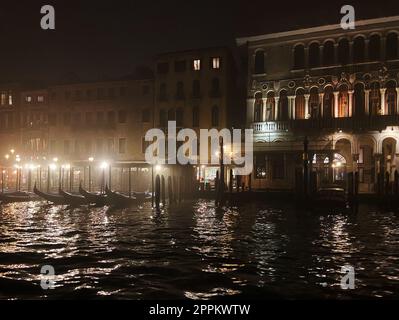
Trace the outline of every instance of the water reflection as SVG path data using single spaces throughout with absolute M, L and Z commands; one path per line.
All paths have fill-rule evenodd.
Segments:
M 363 206 L 357 215 L 318 215 L 296 211 L 288 205 L 249 204 L 242 207 L 215 209 L 212 201 L 201 200 L 191 203 L 186 203 L 155 212 L 147 205 L 138 210 L 103 208 L 90 208 L 70 209 L 64 206 L 49 206 L 44 203 L 12 204 L 0 206 L 0 299 L 25 298 L 98 298 L 105 297 L 138 299 L 149 298 L 174 298 L 207 299 L 224 296 L 236 296 L 254 298 L 303 298 L 398 297 L 397 288 L 399 281 L 399 217 L 391 212 L 383 212 Z M 356 290 L 343 292 L 339 286 L 341 267 L 346 264 L 354 265 L 356 274 Z M 40 288 L 40 267 L 47 264 L 54 266 L 56 272 L 55 281 L 56 289 L 47 292 Z

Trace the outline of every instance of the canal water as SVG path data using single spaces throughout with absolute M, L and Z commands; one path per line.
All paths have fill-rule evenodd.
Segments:
M 297 211 L 290 205 L 253 203 L 237 208 L 215 209 L 212 201 L 200 200 L 168 208 L 157 215 L 149 206 L 139 209 L 114 210 L 107 208 L 83 208 L 71 210 L 62 206 L 49 206 L 42 203 L 12 204 L 0 206 L 0 299 L 107 298 L 130 299 L 179 299 L 244 298 L 257 299 L 336 298 L 340 299 L 377 298 L 399 298 L 399 215 L 392 212 L 383 212 L 372 207 L 360 206 L 358 214 L 315 214 Z M 355 290 L 343 290 L 340 285 L 341 269 L 345 265 L 353 266 L 355 273 Z M 40 272 L 43 265 L 52 265 L 55 272 L 54 290 L 41 289 L 42 276 Z

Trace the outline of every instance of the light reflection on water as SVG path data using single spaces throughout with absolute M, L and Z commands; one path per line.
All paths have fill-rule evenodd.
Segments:
M 61 206 L 48 206 L 43 203 L 13 204 L 0 206 L 0 299 L 27 298 L 112 298 L 151 299 L 174 298 L 205 299 L 233 296 L 262 299 L 273 298 L 350 298 L 375 297 L 398 298 L 399 272 L 399 215 L 389 212 L 379 212 L 372 208 L 361 207 L 357 215 L 318 215 L 296 211 L 288 205 L 271 205 L 251 203 L 243 207 L 215 209 L 211 201 L 202 200 L 167 209 L 159 213 L 153 212 L 148 205 L 139 210 L 115 210 L 108 208 L 83 208 L 71 210 Z M 341 267 L 347 264 L 355 266 L 356 290 L 344 291 L 339 288 Z M 40 287 L 40 269 L 42 265 L 52 265 L 55 269 L 56 289 L 44 291 Z

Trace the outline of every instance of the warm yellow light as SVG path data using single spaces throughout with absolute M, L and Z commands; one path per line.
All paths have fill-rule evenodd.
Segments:
M 162 165 L 156 165 L 155 168 L 156 171 L 160 171 L 162 167 L 160 166 Z
M 108 167 L 108 163 L 106 162 L 102 162 L 100 166 L 101 169 L 106 169 Z
M 56 157 L 54 157 L 53 160 L 54 162 L 58 162 L 58 158 Z
M 15 151 L 16 150 L 12 149 L 10 151 L 13 155 Z
M 55 170 L 57 166 L 55 166 L 57 165 L 53 163 L 49 165 L 49 166 L 51 170 Z
M 65 169 L 69 170 L 71 166 L 70 164 L 65 164 L 64 167 Z
M 89 157 L 88 159 L 91 163 L 92 161 L 93 163 L 94 159 L 93 157 Z
M 10 156 L 8 155 L 10 154 L 6 154 L 5 156 L 6 157 L 4 158 L 8 160 Z
M 16 161 L 19 162 L 22 160 L 20 158 L 16 158 Z

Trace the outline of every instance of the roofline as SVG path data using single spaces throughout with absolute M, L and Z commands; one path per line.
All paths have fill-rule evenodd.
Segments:
M 237 38 L 236 41 L 237 45 L 242 45 L 250 41 L 268 40 L 277 38 L 293 36 L 326 31 L 341 29 L 341 24 L 335 24 L 333 25 L 327 25 L 315 27 L 299 29 L 295 30 L 274 33 Z M 355 21 L 355 26 L 363 26 L 391 22 L 399 22 L 399 15 L 393 16 L 380 18 L 370 19 Z

